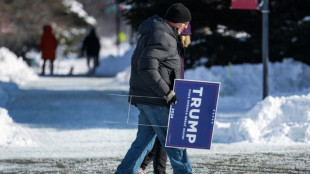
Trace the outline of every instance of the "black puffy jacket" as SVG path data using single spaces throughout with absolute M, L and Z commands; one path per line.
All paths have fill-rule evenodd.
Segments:
M 161 17 L 154 15 L 141 23 L 138 30 L 140 35 L 136 48 L 132 56 L 131 65 L 130 90 L 129 93 L 132 96 L 131 101 L 132 104 L 145 104 L 168 105 L 164 99 L 164 98 L 173 87 L 174 79 L 179 79 L 181 69 L 180 60 L 177 49 L 177 30 L 169 26 Z M 146 96 L 144 97 L 136 97 L 138 96 Z

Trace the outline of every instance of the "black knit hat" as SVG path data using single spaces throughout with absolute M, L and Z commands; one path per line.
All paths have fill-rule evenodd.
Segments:
M 174 23 L 180 23 L 189 22 L 191 19 L 191 14 L 188 8 L 184 6 L 184 5 L 180 3 L 177 3 L 172 5 L 167 9 L 165 17 L 168 21 L 170 21 Z

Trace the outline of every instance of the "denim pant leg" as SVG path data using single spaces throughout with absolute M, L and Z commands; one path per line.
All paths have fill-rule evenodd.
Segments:
M 170 160 L 171 164 L 173 168 L 174 174 L 191 174 L 192 172 L 192 168 L 185 148 L 169 148 L 165 147 L 165 143 L 167 131 L 167 127 L 159 127 L 162 126 L 167 126 L 168 124 L 169 108 L 164 106 L 144 105 L 139 104 L 138 107 L 140 111 L 144 111 L 149 120 L 152 125 L 161 125 L 159 126 L 153 126 L 153 128 L 160 142 L 165 149 Z
M 156 136 L 154 131 L 152 127 L 150 126 L 145 126 L 139 125 L 137 134 L 136 138 L 119 166 L 118 166 L 117 170 L 114 174 L 136 174 L 146 154 L 152 150 Z M 148 125 L 150 125 L 150 123 L 143 111 L 140 111 L 139 118 L 139 124 Z

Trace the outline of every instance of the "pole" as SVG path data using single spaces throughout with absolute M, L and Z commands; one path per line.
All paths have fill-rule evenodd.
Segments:
M 269 41 L 268 43 L 269 34 L 268 36 L 269 30 L 269 0 L 263 0 L 262 17 L 263 17 L 262 24 L 263 35 L 262 36 L 262 50 L 263 68 L 263 99 L 265 99 L 268 95 L 268 71 L 269 53 Z
M 120 28 L 120 20 L 121 16 L 120 7 L 118 2 L 116 2 L 116 37 L 117 41 L 116 39 L 117 51 L 117 57 L 120 56 L 120 42 L 119 38 Z

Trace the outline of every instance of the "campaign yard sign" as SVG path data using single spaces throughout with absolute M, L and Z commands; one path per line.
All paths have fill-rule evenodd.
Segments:
M 220 83 L 199 81 L 185 80 L 176 79 L 174 83 L 174 90 L 177 96 L 177 104 L 171 105 L 170 109 L 169 118 L 166 141 L 166 147 L 192 148 L 205 149 L 210 149 L 211 145 L 213 129 L 214 124 L 217 105 L 219 95 Z

